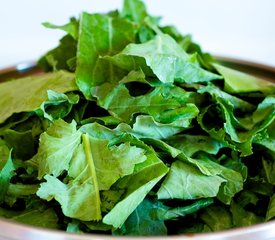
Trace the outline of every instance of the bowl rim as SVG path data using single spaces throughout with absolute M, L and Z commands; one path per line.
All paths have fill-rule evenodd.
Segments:
M 12 220 L 0 218 L 0 240 L 2 236 L 6 240 L 20 240 L 18 239 L 31 240 L 35 239 L 44 240 L 113 240 L 125 239 L 138 240 L 207 240 L 242 240 L 261 239 L 270 240 L 275 239 L 275 220 L 250 226 L 208 233 L 202 233 L 188 234 L 165 236 L 115 236 L 99 234 L 94 234 L 88 233 L 84 234 L 68 233 L 62 230 L 50 229 L 40 227 L 36 227 L 20 223 L 13 222 Z

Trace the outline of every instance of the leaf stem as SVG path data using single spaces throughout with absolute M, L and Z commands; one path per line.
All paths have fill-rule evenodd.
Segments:
M 99 220 L 102 218 L 101 213 L 101 203 L 100 199 L 99 190 L 96 172 L 93 158 L 92 153 L 92 147 L 90 143 L 88 134 L 86 133 L 87 134 L 82 134 L 82 138 L 85 154 L 86 158 L 90 171 L 92 178 L 93 183 L 96 197 L 96 219 L 94 220 Z

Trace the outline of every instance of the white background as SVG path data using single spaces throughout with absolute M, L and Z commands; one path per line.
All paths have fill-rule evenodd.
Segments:
M 173 24 L 184 34 L 191 33 L 194 39 L 202 46 L 204 50 L 214 54 L 238 58 L 257 62 L 270 65 L 275 67 L 275 0 L 147 0 L 146 3 L 151 14 L 163 17 L 162 24 Z M 71 16 L 79 16 L 80 11 L 97 12 L 104 12 L 122 7 L 122 0 L 0 0 L 0 68 L 5 67 L 25 61 L 31 60 L 35 60 L 45 52 L 51 48 L 55 47 L 63 33 L 58 30 L 52 30 L 44 28 L 41 23 L 47 21 L 57 24 L 65 24 Z

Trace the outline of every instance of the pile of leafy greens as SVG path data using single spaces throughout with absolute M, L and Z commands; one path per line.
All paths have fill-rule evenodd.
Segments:
M 72 18 L 68 24 L 61 26 L 45 23 L 46 27 L 65 30 L 66 34 L 58 46 L 47 53 L 38 61 L 46 73 L 20 79 L 2 82 L 0 88 L 0 216 L 27 224 L 79 233 L 99 233 L 117 235 L 163 235 L 219 231 L 236 227 L 247 226 L 271 220 L 275 217 L 275 196 L 274 192 L 275 178 L 275 85 L 241 72 L 223 66 L 208 54 L 203 53 L 198 45 L 193 42 L 189 35 L 182 35 L 172 26 L 159 26 L 160 18 L 149 16 L 141 0 L 125 0 L 122 11 L 115 11 L 104 14 L 82 13 L 79 19 Z

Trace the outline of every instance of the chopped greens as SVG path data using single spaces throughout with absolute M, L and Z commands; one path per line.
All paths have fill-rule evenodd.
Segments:
M 101 14 L 82 13 L 79 19 L 73 18 L 65 25 L 59 26 L 44 22 L 45 27 L 66 31 L 57 47 L 45 54 L 38 62 L 46 73 L 0 83 L 0 217 L 36 226 L 58 229 L 75 233 L 98 233 L 116 235 L 132 235 L 136 236 L 165 235 L 219 231 L 237 227 L 247 226 L 275 219 L 275 120 L 275 84 L 221 65 L 210 54 L 205 54 L 189 35 L 182 35 L 173 26 L 160 26 L 160 18 L 149 15 L 142 0 L 125 0 L 122 10 Z

